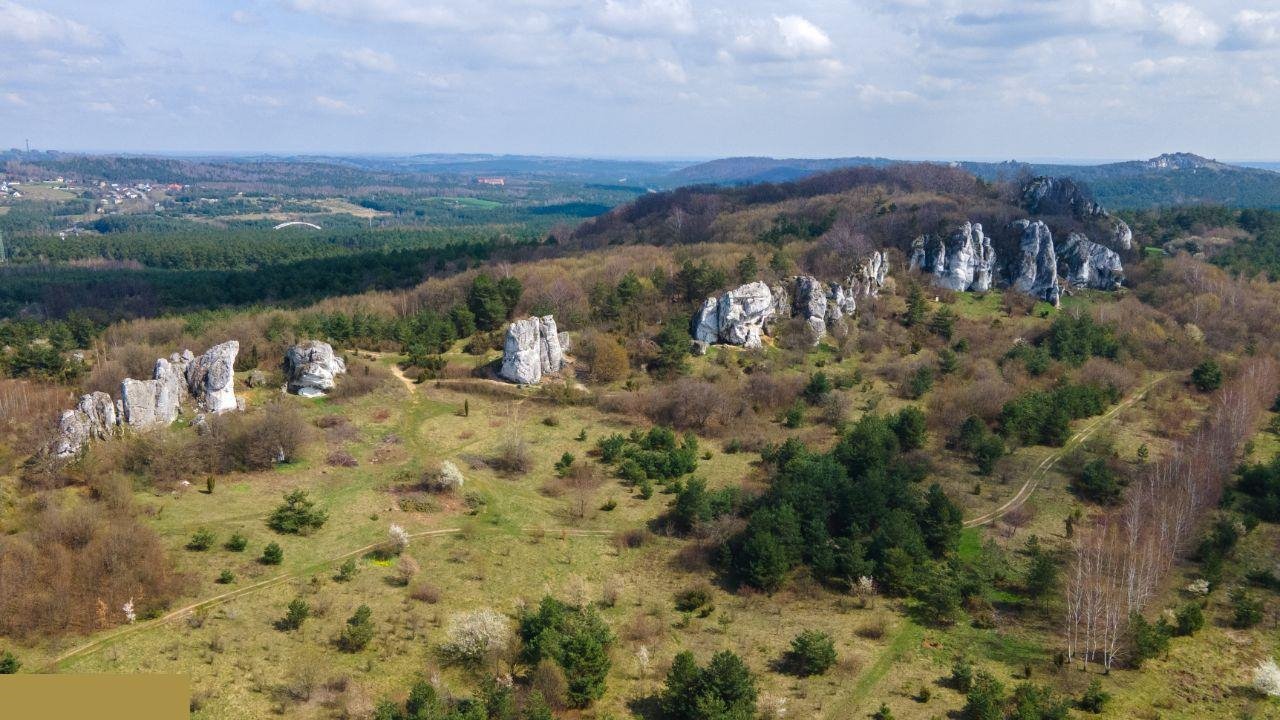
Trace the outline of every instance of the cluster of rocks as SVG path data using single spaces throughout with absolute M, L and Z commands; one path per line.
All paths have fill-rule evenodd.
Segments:
M 944 239 L 934 235 L 923 235 L 914 240 L 909 266 L 932 277 L 934 284 L 957 291 L 989 291 L 1000 283 L 1039 299 L 1058 306 L 1065 282 L 1067 290 L 1080 288 L 1114 290 L 1120 288 L 1125 277 L 1120 255 L 1110 247 L 1091 241 L 1083 233 L 1075 232 L 1068 235 L 1067 240 L 1056 247 L 1050 228 L 1041 220 L 1019 219 L 1010 226 L 1016 245 L 1011 257 L 1000 258 L 990 237 L 986 236 L 980 223 L 966 222 Z M 1124 226 L 1130 244 L 1131 232 Z
M 889 266 L 886 253 L 874 252 L 865 259 L 843 284 L 823 282 L 812 276 L 794 276 L 772 287 L 761 281 L 752 282 L 705 300 L 693 323 L 694 347 L 696 353 L 705 353 L 709 345 L 718 343 L 758 349 L 773 322 L 784 318 L 798 318 L 806 321 L 815 345 L 828 330 L 856 311 L 858 298 L 878 295 L 885 282 Z
M 511 323 L 505 336 L 502 362 L 499 375 L 508 381 L 519 384 L 538 384 L 544 374 L 553 374 L 561 371 L 565 363 L 564 348 L 567 343 L 567 335 L 558 331 L 553 315 L 539 317 L 533 316 Z
M 197 412 L 217 414 L 242 408 L 242 402 L 234 394 L 234 363 L 239 350 L 239 343 L 233 340 L 212 347 L 197 358 L 189 350 L 156 360 L 151 378 L 146 380 L 127 378 L 121 383 L 120 398 L 114 401 L 109 394 L 99 391 L 81 396 L 74 409 L 64 411 L 59 420 L 59 432 L 52 451 L 60 458 L 77 454 L 88 442 L 113 437 L 123 428 L 139 430 L 168 425 L 178 418 L 183 401 L 193 401 Z
M 284 359 L 284 369 L 287 391 L 303 397 L 318 397 L 326 394 L 335 387 L 335 376 L 346 372 L 346 367 L 342 358 L 336 354 L 330 344 L 314 340 L 308 340 L 290 347 L 286 352 Z
M 928 273 L 934 276 L 934 283 L 952 290 L 985 292 L 992 288 L 996 255 L 990 239 L 984 235 L 982 224 L 966 222 L 946 239 L 933 235 L 921 235 L 913 243 L 909 264 L 910 269 Z

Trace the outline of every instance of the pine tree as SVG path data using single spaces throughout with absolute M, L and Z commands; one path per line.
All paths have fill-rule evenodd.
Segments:
M 911 282 L 908 289 L 907 304 L 907 308 L 903 318 L 903 324 L 907 327 L 913 327 L 921 324 L 924 320 L 926 313 L 926 301 L 922 290 L 919 284 L 915 282 Z

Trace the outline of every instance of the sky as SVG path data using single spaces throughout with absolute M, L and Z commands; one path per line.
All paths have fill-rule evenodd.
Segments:
M 768 2 L 753 0 L 134 0 L 0 0 L 0 147 L 106 151 L 197 153 L 378 153 L 471 152 L 613 157 L 700 158 L 739 155 L 985 159 L 1123 159 L 1183 150 L 1221 159 L 1280 160 L 1280 0 L 880 0 Z

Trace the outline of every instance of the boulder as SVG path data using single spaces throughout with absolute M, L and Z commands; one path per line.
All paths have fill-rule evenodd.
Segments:
M 101 440 L 110 437 L 116 433 L 118 421 L 115 405 L 109 394 L 99 391 L 81 396 L 75 409 L 64 411 L 59 420 L 58 435 L 54 444 L 54 453 L 59 457 L 69 457 L 75 455 L 91 440 Z
M 757 281 L 727 292 L 720 297 L 717 304 L 717 327 L 719 342 L 750 348 L 759 348 L 762 344 L 761 340 L 765 323 L 774 317 L 777 311 L 771 290 L 765 283 Z
M 794 279 L 795 295 L 791 315 L 805 320 L 810 329 L 815 345 L 825 332 L 828 313 L 828 299 L 827 290 L 823 283 L 810 276 L 799 276 Z
M 1058 306 L 1060 293 L 1057 274 L 1057 259 L 1052 234 L 1043 221 L 1022 219 L 1014 222 L 1013 227 L 1020 235 L 1018 256 L 1011 267 L 1011 286 L 1015 289 Z
M 548 314 L 540 318 L 532 316 L 523 320 L 513 322 L 508 328 L 504 342 L 504 352 L 499 375 L 509 381 L 521 384 L 537 384 L 545 373 L 557 373 L 563 368 L 564 358 L 554 317 Z
M 559 372 L 564 364 L 564 354 L 560 341 L 560 336 L 553 315 L 549 315 L 541 317 L 541 336 L 539 344 L 541 367 L 543 373 L 552 373 Z
M 269 376 L 263 371 L 259 369 L 253 369 L 246 376 L 245 382 L 248 387 L 255 388 L 263 387 L 267 385 L 269 381 Z
M 323 396 L 335 386 L 335 376 L 346 372 L 345 364 L 341 357 L 335 354 L 330 344 L 314 340 L 309 340 L 290 347 L 285 353 L 284 364 L 287 391 L 305 397 L 314 397 Z M 251 373 L 249 384 L 253 387 L 254 379 Z
M 691 344 L 690 353 L 695 356 L 705 356 L 709 350 L 709 343 L 695 339 Z
M 1131 229 L 1123 219 L 1116 218 L 1112 226 L 1109 241 L 1109 247 L 1114 250 L 1121 251 L 1131 251 L 1133 247 L 1133 235 Z
M 984 292 L 991 289 L 996 255 L 990 239 L 984 233 L 981 224 L 965 222 L 945 240 L 933 235 L 921 235 L 913 243 L 910 268 L 931 275 L 934 284 L 957 291 L 975 291 Z
M 231 340 L 209 348 L 205 353 L 188 364 L 186 368 L 185 375 L 189 392 L 196 400 L 197 406 L 205 411 L 216 414 L 237 409 L 237 403 L 234 391 L 234 364 L 239 348 L 238 341 Z
M 719 324 L 718 313 L 719 303 L 717 298 L 710 297 L 706 299 L 695 317 L 693 333 L 695 340 L 707 344 L 712 344 L 719 341 Z
M 1119 255 L 1113 250 L 1091 241 L 1081 233 L 1071 233 L 1057 250 L 1057 258 L 1064 267 L 1066 281 L 1072 288 L 1086 288 L 1100 290 L 1115 290 L 1122 286 L 1124 275 L 1123 267 Z
M 141 380 L 126 378 L 121 384 L 121 396 L 118 404 L 120 422 L 136 429 L 143 429 L 162 424 L 167 424 L 173 420 L 164 421 L 163 408 L 158 407 L 163 391 L 163 382 L 155 379 Z

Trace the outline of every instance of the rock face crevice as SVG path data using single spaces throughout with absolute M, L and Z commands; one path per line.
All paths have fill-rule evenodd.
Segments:
M 510 323 L 505 337 L 503 356 L 499 376 L 511 382 L 521 384 L 535 384 L 541 381 L 544 374 L 557 373 L 562 370 L 565 360 L 559 333 L 553 315 L 538 317 L 534 316 Z
M 335 387 L 335 376 L 346 372 L 346 367 L 342 358 L 336 354 L 330 344 L 314 340 L 309 340 L 290 347 L 286 352 L 284 359 L 284 369 L 287 391 L 303 397 L 318 397 L 326 394 Z
M 64 411 L 59 420 L 58 435 L 53 444 L 53 453 L 59 457 L 69 457 L 78 453 L 90 442 L 115 436 L 124 428 L 139 430 L 170 425 L 180 415 L 182 401 L 192 400 L 198 412 L 220 413 L 241 408 L 234 391 L 234 365 L 239 346 L 237 341 L 232 340 L 213 347 L 197 358 L 189 350 L 156 360 L 151 379 L 143 380 L 128 378 L 122 381 L 119 400 L 113 401 L 110 395 L 100 391 L 81 396 L 75 409 Z
M 922 235 L 913 242 L 909 269 L 925 272 L 932 275 L 935 284 L 957 291 L 971 291 L 984 292 L 990 290 L 993 284 L 993 272 L 996 266 L 996 253 L 990 239 L 984 233 L 982 224 L 966 222 L 948 237 L 944 239 L 934 235 Z

